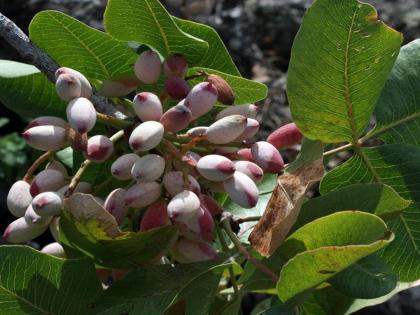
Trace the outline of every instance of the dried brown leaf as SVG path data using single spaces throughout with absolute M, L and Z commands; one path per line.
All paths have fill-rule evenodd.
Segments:
M 252 232 L 249 237 L 249 241 L 258 252 L 264 256 L 269 256 L 280 246 L 285 239 L 288 233 L 298 217 L 303 199 L 308 188 L 314 183 L 320 180 L 324 174 L 324 170 L 322 158 L 306 165 L 298 169 L 292 174 L 284 174 L 278 177 L 277 184 L 268 203 L 264 213 Z
M 116 220 L 109 212 L 105 210 L 102 206 L 93 196 L 89 194 L 76 193 L 67 198 L 64 201 L 64 208 L 72 214 L 74 218 L 78 221 L 96 220 L 101 228 L 105 231 L 108 236 L 112 238 L 123 235 L 122 231 L 119 229 L 118 224 Z

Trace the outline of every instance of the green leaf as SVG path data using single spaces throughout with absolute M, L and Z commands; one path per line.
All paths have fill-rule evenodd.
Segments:
M 355 313 L 357 311 L 366 307 L 382 304 L 394 296 L 398 293 L 404 290 L 406 290 L 419 285 L 418 281 L 417 283 L 398 283 L 398 284 L 395 289 L 386 295 L 383 296 L 378 298 L 372 299 L 359 299 L 353 300 L 347 310 L 343 315 L 347 315 Z
M 66 202 L 65 207 L 66 209 L 60 219 L 60 241 L 69 246 L 83 253 L 92 259 L 95 263 L 104 267 L 119 268 L 134 268 L 151 261 L 167 250 L 172 241 L 177 234 L 177 228 L 174 226 L 166 226 L 139 233 L 119 231 L 116 221 L 100 204 L 96 202 L 92 196 L 81 194 L 73 194 Z
M 207 262 L 190 264 L 152 266 L 145 268 L 139 268 L 131 272 L 121 280 L 116 283 L 102 294 L 95 304 L 94 314 L 108 315 L 121 314 L 131 315 L 144 314 L 161 314 L 172 305 L 181 300 L 185 300 L 186 304 L 186 315 L 207 314 L 211 300 L 209 300 L 210 296 L 214 296 L 222 272 L 229 264 L 220 265 L 220 261 L 216 260 Z
M 145 44 L 155 49 L 164 57 L 172 53 L 178 53 L 184 55 L 192 66 L 197 64 L 205 54 L 209 47 L 206 42 L 185 33 L 180 29 L 161 3 L 157 0 L 110 0 L 108 2 L 104 17 L 105 30 L 114 37 L 120 40 L 138 42 Z
M 236 105 L 240 104 L 253 103 L 257 102 L 266 98 L 268 91 L 267 86 L 261 83 L 251 80 L 246 79 L 239 76 L 235 76 L 211 69 L 207 68 L 197 67 L 189 69 L 188 75 L 192 75 L 196 74 L 201 71 L 204 71 L 211 74 L 216 74 L 226 80 L 234 92 Z M 195 79 L 189 82 L 194 85 L 198 83 L 204 79 Z
M 397 284 L 397 277 L 392 272 L 389 266 L 386 265 L 381 258 L 374 254 L 361 259 L 347 268 L 331 278 L 328 282 L 332 284 L 335 288 L 343 294 L 355 298 L 368 299 L 377 298 L 385 295 L 394 290 Z
M 411 145 L 401 144 L 394 144 L 371 148 L 361 148 L 360 153 L 327 174 L 321 182 L 320 190 L 322 194 L 326 193 L 344 186 L 359 183 L 379 182 L 391 186 L 402 197 L 414 202 L 396 218 L 386 220 L 387 225 L 395 234 L 395 241 L 383 251 L 380 255 L 398 277 L 400 281 L 410 282 L 420 278 L 420 225 L 418 219 L 420 215 L 420 182 L 417 177 L 420 172 L 420 148 Z
M 63 13 L 55 11 L 42 11 L 36 15 L 31 22 L 29 29 L 30 38 L 36 45 L 42 49 L 61 66 L 66 66 L 78 70 L 90 79 L 104 80 L 125 74 L 131 74 L 134 72 L 133 65 L 137 56 L 126 44 L 115 39 L 107 34 L 90 27 L 79 21 Z
M 307 12 L 293 45 L 289 68 L 287 92 L 293 117 L 295 122 L 306 137 L 329 143 L 334 143 L 353 140 L 363 133 L 372 115 L 377 99 L 397 57 L 402 40 L 401 34 L 388 27 L 377 19 L 377 14 L 374 8 L 368 4 L 363 4 L 355 0 L 317 0 Z
M 0 60 L 0 101 L 8 108 L 18 114 L 22 117 L 28 119 L 40 116 L 51 116 L 66 117 L 65 111 L 67 104 L 57 96 L 54 85 L 34 66 L 23 63 L 5 60 Z
M 382 218 L 387 218 L 394 217 L 399 214 L 411 204 L 411 201 L 406 200 L 399 196 L 395 190 L 387 185 L 379 183 L 371 183 L 369 184 L 358 184 L 347 186 L 331 192 L 323 196 L 311 199 L 306 202 L 302 205 L 301 211 L 297 221 L 293 229 L 295 230 L 317 218 L 331 214 L 338 211 L 349 210 L 358 210 L 372 213 Z
M 180 29 L 186 33 L 203 40 L 209 44 L 209 48 L 203 57 L 195 66 L 213 69 L 228 74 L 236 76 L 241 76 L 228 51 L 222 40 L 216 30 L 209 26 L 191 21 L 172 17 Z
M 281 300 L 285 302 L 297 295 L 317 286 L 360 259 L 369 255 L 385 246 L 393 240 L 393 235 L 382 220 L 374 215 L 362 212 L 351 211 L 337 213 L 321 218 L 309 223 L 292 234 L 279 249 L 279 253 L 288 257 L 293 257 L 283 267 L 280 273 L 280 279 L 277 284 L 278 294 Z
M 24 176 L 25 170 L 27 169 L 29 162 L 27 151 L 28 148 L 25 141 L 16 133 L 12 133 L 0 137 L 0 180 L 7 183 L 11 183 Z
M 384 303 L 401 291 L 420 285 L 417 283 L 398 283 L 395 289 L 391 292 L 381 297 L 373 299 L 352 299 L 342 294 L 330 286 L 324 287 L 315 291 L 305 302 L 302 306 L 305 315 L 347 315 L 352 314 L 364 308 Z M 360 313 L 364 315 L 368 313 Z
M 258 269 L 251 263 L 247 260 L 245 267 L 244 272 L 238 280 L 238 284 L 242 284 L 241 291 L 247 291 L 258 292 L 272 294 L 276 294 L 276 284 L 263 272 Z M 275 254 L 272 255 L 268 258 L 264 258 L 260 255 L 256 253 L 252 252 L 256 258 L 261 260 L 264 265 L 265 265 L 276 274 L 280 273 L 281 269 L 286 262 L 286 261 L 281 255 Z
M 286 167 L 285 172 L 292 173 L 305 166 L 317 160 L 322 159 L 323 155 L 324 149 L 323 145 L 321 141 L 313 141 L 307 138 L 304 138 L 301 149 L 296 159 Z
M 88 309 L 96 297 L 101 291 L 101 287 L 96 275 L 94 266 L 89 259 L 77 260 L 68 260 L 56 258 L 39 252 L 27 246 L 4 246 L 0 246 L 0 313 L 9 315 L 28 314 L 49 314 L 53 315 L 68 314 L 89 314 Z
M 416 40 L 406 45 L 401 49 L 390 76 L 387 81 L 378 102 L 375 112 L 377 122 L 376 126 L 371 135 L 372 136 L 377 135 L 387 143 L 406 143 L 420 146 L 420 126 L 417 119 L 420 117 L 420 91 L 418 87 L 420 83 L 420 40 Z

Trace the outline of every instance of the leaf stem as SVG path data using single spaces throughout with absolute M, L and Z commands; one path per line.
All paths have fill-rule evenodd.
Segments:
M 29 183 L 30 182 L 32 178 L 34 173 L 42 163 L 51 157 L 54 153 L 54 151 L 48 151 L 43 154 L 36 160 L 34 162 L 27 171 L 23 179 L 25 181 Z
M 323 156 L 325 157 L 339 153 L 345 151 L 352 149 L 354 146 L 354 144 L 353 143 L 349 143 L 345 145 L 344 145 L 328 151 L 326 152 L 324 152 Z
M 236 235 L 232 230 L 230 225 L 230 221 L 229 219 L 225 219 L 220 222 L 222 227 L 226 232 L 229 237 L 234 244 L 238 251 L 247 259 L 258 269 L 265 274 L 275 283 L 277 283 L 280 277 L 276 274 L 265 265 L 252 256 L 242 244 Z

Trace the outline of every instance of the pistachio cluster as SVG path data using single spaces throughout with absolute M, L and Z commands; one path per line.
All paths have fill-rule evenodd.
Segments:
M 218 75 L 203 73 L 194 76 L 205 80 L 190 88 L 187 59 L 180 55 L 169 55 L 162 63 L 158 54 L 150 49 L 140 54 L 134 66 L 134 72 L 140 84 L 132 80 L 122 82 L 108 81 L 103 83 L 102 93 L 107 96 L 124 96 L 143 84 L 156 84 L 164 77 L 164 90 L 160 96 L 144 91 L 135 95 L 132 104 L 132 114 L 136 116 L 135 125 L 124 130 L 130 151 L 116 155 L 122 150 L 114 150 L 116 140 L 105 135 L 88 136 L 95 128 L 97 113 L 91 101 L 92 89 L 88 79 L 78 71 L 68 68 L 60 68 L 56 74 L 56 90 L 61 99 L 69 102 L 66 110 L 67 121 L 57 117 L 40 117 L 30 122 L 23 135 L 27 143 L 36 149 L 53 153 L 68 146 L 83 153 L 86 159 L 95 163 L 101 163 L 108 160 L 112 161 L 110 173 L 121 186 L 110 192 L 103 202 L 99 197 L 95 197 L 105 210 L 112 214 L 118 224 L 123 224 L 129 213 L 138 213 L 140 218 L 135 232 L 141 232 L 167 225 L 177 225 L 180 237 L 172 244 L 170 254 L 177 262 L 184 263 L 206 260 L 216 257 L 216 251 L 211 245 L 214 237 L 215 219 L 224 210 L 214 197 L 214 192 L 226 192 L 233 202 L 244 208 L 251 208 L 257 205 L 259 195 L 258 186 L 265 173 L 280 173 L 284 165 L 279 149 L 299 143 L 302 136 L 294 124 L 283 126 L 270 135 L 267 141 L 254 141 L 260 126 L 256 118 L 258 107 L 252 104 L 233 106 L 235 95 L 228 83 Z M 31 240 L 50 228 L 56 237 L 64 199 L 74 192 L 90 194 L 94 190 L 90 183 L 76 181 L 76 186 L 69 189 L 70 180 L 75 184 L 75 178 L 69 177 L 67 170 L 59 161 L 52 159 L 41 172 L 17 182 L 12 186 L 7 198 L 8 208 L 18 219 L 9 225 L 3 236 L 8 242 L 19 243 Z M 43 251 L 54 255 L 63 256 L 64 252 L 59 242 L 45 246 Z M 203 116 L 211 112 L 216 119 L 208 126 L 200 126 Z

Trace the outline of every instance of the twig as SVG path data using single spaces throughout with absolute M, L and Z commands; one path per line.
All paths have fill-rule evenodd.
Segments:
M 54 153 L 54 151 L 48 151 L 41 155 L 30 167 L 26 173 L 23 179 L 25 181 L 29 183 L 31 180 L 33 176 L 33 174 L 43 162 L 51 157 Z
M 262 216 L 250 216 L 252 217 L 247 217 L 235 219 L 234 220 L 236 223 L 241 224 L 247 222 L 259 221 L 261 217 Z
M 223 229 L 224 229 L 231 240 L 240 253 L 251 263 L 258 269 L 265 274 L 275 283 L 277 283 L 279 279 L 279 276 L 278 276 L 264 264 L 253 257 L 246 249 L 242 244 L 236 235 L 232 230 L 230 225 L 230 221 L 229 219 L 225 219 L 221 221 L 221 225 Z
M 42 72 L 44 73 L 51 82 L 55 83 L 55 73 L 59 66 L 56 62 L 34 44 L 30 40 L 26 34 L 12 21 L 1 13 L 0 14 L 0 36 L 14 48 L 20 55 L 23 59 L 35 66 Z M 118 111 L 113 104 L 108 101 L 108 99 L 94 91 L 92 95 L 91 99 L 97 111 L 123 120 L 127 118 L 124 114 Z

